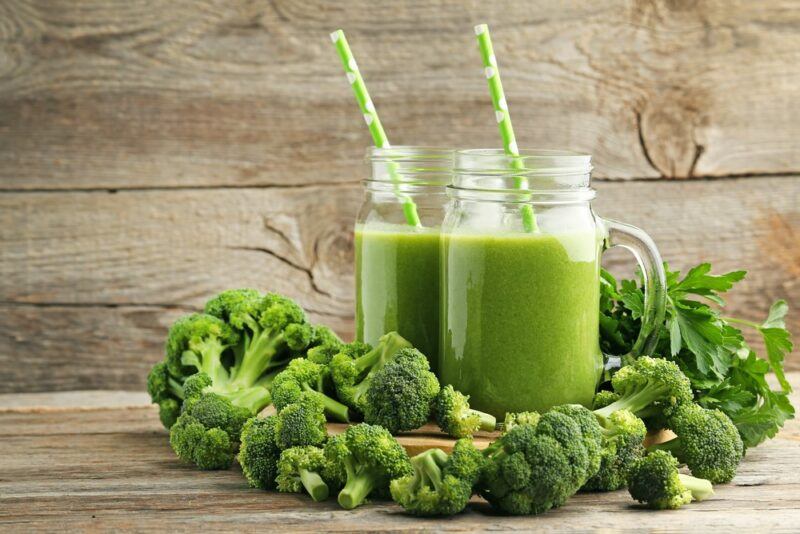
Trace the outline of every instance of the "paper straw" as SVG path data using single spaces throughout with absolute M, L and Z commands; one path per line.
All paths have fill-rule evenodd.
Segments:
M 484 72 L 487 79 L 490 94 L 495 112 L 495 116 L 502 139 L 504 151 L 507 155 L 512 156 L 511 167 L 516 170 L 521 170 L 525 168 L 524 162 L 519 156 L 519 151 L 513 129 L 507 101 L 505 97 L 498 66 L 487 24 L 481 24 L 474 27 L 484 67 Z M 534 232 L 537 228 L 533 207 L 529 204 L 525 204 L 522 208 L 522 218 L 523 226 L 526 232 Z M 528 189 L 528 184 L 526 176 L 516 176 L 514 180 L 516 189 Z
M 353 90 L 356 100 L 374 141 L 375 146 L 379 148 L 391 148 L 390 144 L 379 117 L 374 104 L 370 97 L 356 61 L 346 39 L 344 32 L 340 29 L 330 34 L 331 39 L 335 46 L 343 64 L 347 79 Z M 390 178 L 395 184 L 395 195 L 400 199 L 407 224 L 414 226 L 421 226 L 416 206 L 412 199 L 407 195 L 399 192 L 399 178 L 397 174 L 397 164 L 389 160 L 387 167 Z

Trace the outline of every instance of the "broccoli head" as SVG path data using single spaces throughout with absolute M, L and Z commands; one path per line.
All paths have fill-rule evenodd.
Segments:
M 643 421 L 627 410 L 618 410 L 605 419 L 602 429 L 603 441 L 602 445 L 600 466 L 596 474 L 590 478 L 581 489 L 585 491 L 612 491 L 625 487 L 628 472 L 631 466 L 643 456 L 645 451 L 643 443 L 646 433 L 646 428 Z
M 607 406 L 612 403 L 620 399 L 620 395 L 614 391 L 608 390 L 601 390 L 596 393 L 593 399 L 592 409 L 596 410 Z
M 232 463 L 243 425 L 252 414 L 246 409 L 233 405 L 228 399 L 212 393 L 185 400 L 183 411 L 170 430 L 170 445 L 181 460 L 194 464 L 201 470 L 228 469 Z
M 343 349 L 330 360 L 331 375 L 337 391 L 337 397 L 351 408 L 364 412 L 364 397 L 374 374 L 394 358 L 399 350 L 413 346 L 396 332 L 390 332 L 381 337 L 374 347 L 360 342 L 356 342 L 345 345 Z
M 324 390 L 328 371 L 327 367 L 303 358 L 291 360 L 287 367 L 274 378 L 271 391 L 273 403 L 279 412 L 286 406 L 297 401 L 303 393 L 312 393 L 318 396 L 324 407 L 326 415 L 340 422 L 349 422 L 349 408 L 335 399 L 325 394 Z
M 514 515 L 537 514 L 562 505 L 577 491 L 589 476 L 590 459 L 585 446 L 586 442 L 580 426 L 572 416 L 556 411 L 550 411 L 541 415 L 537 424 L 521 424 L 514 426 L 486 449 L 487 462 L 479 483 L 480 493 L 497 509 Z
M 310 445 L 315 446 L 323 444 L 327 438 L 327 430 L 323 404 L 317 394 L 313 393 L 302 393 L 296 401 L 286 406 L 278 413 L 276 425 L 276 441 L 281 449 L 293 447 Z
M 321 475 L 325 465 L 325 457 L 322 449 L 312 446 L 302 446 L 285 449 L 280 455 L 278 463 L 278 472 L 276 480 L 278 491 L 300 493 L 304 489 L 311 496 L 313 500 L 319 502 L 328 498 L 329 489 Z
M 430 370 L 429 362 L 421 352 L 411 347 L 399 350 L 393 360 L 374 373 L 365 395 L 364 418 L 366 423 L 383 426 L 393 434 L 398 432 L 412 430 L 423 426 L 429 419 L 433 402 L 440 389 L 438 379 Z
M 682 404 L 692 402 L 693 396 L 689 380 L 674 362 L 662 359 L 642 356 L 633 363 L 618 370 L 612 378 L 612 387 L 619 398 L 607 405 L 593 411 L 601 422 L 617 410 L 626 409 L 641 419 L 652 417 L 669 416 L 674 408 Z
M 441 389 L 435 400 L 433 410 L 437 423 L 442 431 L 455 438 L 462 438 L 470 436 L 478 430 L 487 431 L 493 431 L 496 426 L 496 420 L 494 416 L 477 410 L 471 409 L 469 403 L 469 396 L 462 394 L 449 385 Z
M 281 451 L 276 438 L 276 428 L 278 420 L 278 416 L 270 416 L 265 418 L 255 417 L 248 420 L 243 427 L 241 434 L 241 444 L 238 455 L 238 461 L 250 487 L 265 489 L 274 489 L 276 485 L 276 479 L 278 472 L 277 466 Z
M 373 493 L 382 496 L 387 496 L 390 480 L 411 474 L 412 470 L 408 455 L 405 450 L 386 429 L 379 426 L 362 423 L 350 427 L 342 434 L 331 440 L 332 444 L 325 447 L 326 460 L 330 465 L 325 472 L 333 479 L 344 476 L 346 480 L 343 488 L 338 495 L 338 502 L 344 509 L 352 509 L 360 505 Z
M 176 421 L 179 415 L 184 396 L 184 390 L 182 378 L 173 377 L 170 373 L 166 362 L 163 361 L 156 364 L 151 370 L 147 379 L 147 390 L 151 398 L 152 402 L 159 406 L 159 416 L 161 421 L 165 428 L 169 429 Z
M 448 455 L 440 449 L 430 449 L 410 459 L 414 474 L 392 480 L 390 487 L 392 498 L 409 513 L 422 516 L 452 515 L 460 512 L 465 508 L 471 497 L 485 460 L 482 454 L 475 448 L 470 439 L 465 438 L 456 442 L 452 454 Z
M 720 410 L 706 409 L 692 403 L 679 406 L 668 420 L 669 427 L 674 431 L 677 437 L 665 442 L 651 446 L 649 450 L 664 450 L 673 454 L 679 462 L 686 464 L 693 475 L 709 480 L 714 484 L 730 482 L 734 477 L 743 456 L 744 449 L 741 437 L 732 421 Z
M 312 329 L 301 307 L 291 299 L 274 293 L 268 293 L 263 296 L 255 290 L 243 289 L 225 291 L 208 301 L 205 307 L 206 313 L 228 321 L 240 336 L 242 341 L 234 350 L 234 362 L 230 371 L 230 389 L 250 388 L 255 385 L 265 386 L 269 382 L 271 373 L 285 366 L 289 360 L 299 355 L 311 343 Z
M 224 382 L 229 379 L 229 374 L 223 363 L 223 353 L 230 347 L 234 346 L 239 340 L 238 334 L 224 321 L 211 315 L 194 313 L 178 319 L 171 327 L 168 333 L 165 350 L 166 354 L 166 363 L 170 373 L 174 377 L 187 377 L 198 372 L 205 373 L 214 380 Z
M 506 413 L 506 415 L 502 426 L 504 433 L 519 425 L 526 424 L 535 426 L 538 422 L 540 418 L 540 413 L 533 411 L 526 411 L 528 412 Z
M 341 340 L 330 328 L 320 325 L 315 325 L 312 332 L 312 336 L 306 356 L 308 360 L 321 365 L 327 366 L 335 355 L 339 353 L 343 349 L 345 345 Z
M 628 487 L 631 497 L 653 509 L 676 509 L 694 500 L 700 501 L 714 494 L 711 482 L 707 480 L 678 473 L 678 461 L 667 451 L 654 451 L 633 464 L 628 474 Z

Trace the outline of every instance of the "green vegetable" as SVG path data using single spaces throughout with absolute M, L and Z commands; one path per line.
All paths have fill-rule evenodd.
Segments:
M 542 513 L 552 508 L 560 506 L 582 486 L 592 474 L 589 470 L 595 459 L 589 457 L 580 425 L 570 416 L 555 410 L 542 415 L 536 425 L 526 424 L 516 425 L 490 445 L 484 452 L 488 460 L 479 483 L 479 492 L 494 507 L 504 512 L 517 515 Z
M 714 494 L 713 487 L 710 481 L 678 473 L 678 461 L 666 451 L 655 451 L 635 463 L 630 470 L 628 477 L 628 488 L 631 495 L 634 499 L 654 509 L 676 509 L 694 500 L 701 501 Z
M 642 356 L 631 364 L 623 367 L 613 375 L 611 385 L 619 398 L 607 405 L 594 411 L 604 427 L 606 421 L 615 411 L 628 410 L 639 418 L 667 416 L 679 405 L 692 402 L 692 393 L 689 381 L 675 363 L 666 360 Z
M 248 409 L 233 405 L 228 399 L 214 393 L 209 393 L 190 398 L 185 401 L 183 411 L 170 430 L 170 443 L 177 456 L 183 461 L 195 464 L 200 470 L 228 469 L 232 463 L 243 425 L 252 414 Z
M 600 465 L 595 475 L 591 477 L 581 489 L 585 491 L 613 491 L 625 487 L 628 472 L 631 466 L 643 456 L 645 451 L 643 443 L 646 433 L 645 423 L 631 412 L 623 409 L 614 412 L 609 416 L 603 419 L 601 430 L 603 438 L 600 459 Z
M 582 445 L 586 449 L 589 461 L 586 470 L 587 474 L 586 479 L 581 483 L 584 484 L 588 478 L 594 476 L 600 467 L 601 457 L 601 450 L 603 446 L 603 432 L 597 418 L 593 412 L 582 406 L 577 404 L 568 404 L 553 407 L 551 411 L 565 414 L 575 421 L 580 428 Z
M 341 351 L 345 345 L 341 340 L 330 328 L 320 325 L 314 325 L 312 335 L 307 354 L 307 359 L 318 364 L 327 366 L 330 362 L 334 355 Z
M 366 423 L 383 426 L 393 434 L 418 428 L 424 425 L 429 419 L 433 402 L 439 392 L 440 386 L 437 378 L 430 370 L 428 359 L 417 349 L 406 348 L 397 352 L 393 359 L 374 373 L 365 395 L 364 412 L 364 419 Z
M 794 417 L 794 409 L 787 398 L 792 389 L 785 378 L 783 367 L 784 356 L 792 351 L 791 337 L 785 327 L 786 302 L 779 300 L 773 304 L 766 320 L 761 323 L 723 316 L 719 311 L 724 305 L 722 295 L 745 277 L 745 271 L 736 271 L 720 275 L 712 275 L 710 265 L 705 263 L 692 268 L 681 278 L 681 272 L 667 270 L 667 310 L 664 327 L 652 356 L 675 361 L 690 380 L 696 402 L 707 408 L 718 408 L 728 416 L 736 426 L 746 447 L 752 447 L 775 436 L 786 420 Z M 623 280 L 618 283 L 609 273 L 602 271 L 600 304 L 601 348 L 605 353 L 619 355 L 627 353 L 638 335 L 643 299 L 641 281 Z M 760 358 L 745 341 L 739 326 L 752 328 L 760 333 L 766 346 L 766 359 Z M 772 371 L 780 383 L 780 389 L 773 391 L 766 378 Z
M 715 484 L 730 482 L 733 478 L 743 455 L 743 444 L 737 429 L 726 415 L 718 410 L 707 410 L 692 403 L 678 408 L 669 419 L 669 426 L 678 436 L 666 442 L 651 446 L 648 450 L 664 450 L 670 452 L 682 463 L 688 466 L 693 475 L 706 479 Z
M 533 411 L 528 412 L 507 413 L 504 420 L 503 429 L 506 432 L 516 426 L 524 424 L 536 425 L 540 418 L 540 413 Z
M 331 375 L 334 382 L 339 400 L 350 407 L 360 412 L 364 411 L 364 397 L 374 374 L 395 357 L 398 351 L 404 348 L 410 348 L 411 344 L 394 331 L 381 336 L 375 348 L 363 343 L 357 342 L 345 345 L 342 351 L 333 357 L 330 364 Z
M 183 378 L 177 378 L 172 376 L 169 372 L 167 363 L 162 361 L 156 364 L 151 370 L 147 379 L 147 390 L 153 403 L 156 403 L 159 407 L 159 417 L 164 427 L 168 429 L 172 427 L 180 414 L 181 407 L 184 397 Z
M 245 477 L 251 487 L 265 489 L 272 489 L 276 488 L 277 465 L 281 452 L 276 440 L 276 427 L 278 420 L 277 415 L 264 418 L 254 417 L 246 422 L 241 433 L 241 444 L 238 456 L 238 461 Z
M 442 388 L 435 400 L 433 410 L 435 418 L 441 430 L 451 436 L 457 438 L 462 438 L 470 436 L 478 430 L 487 431 L 493 431 L 496 426 L 495 416 L 469 408 L 469 396 L 462 394 L 449 385 Z
M 326 420 L 324 414 L 324 406 L 318 394 L 304 392 L 292 403 L 287 405 L 278 413 L 275 425 L 275 439 L 278 446 L 282 449 L 299 446 L 314 445 L 322 445 L 327 438 Z
M 325 393 L 326 380 L 328 376 L 328 368 L 304 358 L 299 358 L 290 361 L 286 368 L 275 376 L 271 387 L 272 401 L 278 412 L 288 405 L 297 401 L 303 393 L 312 393 L 318 396 L 323 405 L 327 415 L 340 422 L 350 422 L 348 407 Z
M 339 505 L 346 509 L 352 509 L 360 505 L 373 493 L 385 497 L 389 490 L 389 484 L 391 480 L 411 474 L 412 470 L 408 455 L 405 450 L 386 429 L 379 426 L 362 423 L 347 428 L 345 432 L 330 440 L 325 449 L 326 459 L 330 464 L 324 473 L 332 479 L 343 478 L 347 481 L 338 496 Z
M 327 499 L 329 495 L 329 490 L 328 486 L 320 475 L 325 465 L 325 457 L 322 449 L 310 446 L 288 448 L 281 453 L 278 463 L 278 474 L 276 480 L 278 490 L 282 492 L 291 492 L 298 493 L 304 490 L 311 496 L 314 501 L 319 502 Z
M 439 449 L 430 449 L 410 459 L 414 474 L 392 480 L 390 486 L 391 495 L 395 501 L 411 514 L 422 516 L 438 516 L 453 515 L 462 511 L 469 502 L 485 461 L 483 455 L 475 448 L 470 439 L 463 438 L 457 441 L 450 456 Z

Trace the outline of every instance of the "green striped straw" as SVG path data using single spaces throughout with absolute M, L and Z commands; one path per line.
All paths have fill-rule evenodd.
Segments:
M 491 97 L 495 112 L 495 116 L 503 142 L 505 154 L 513 157 L 511 164 L 512 169 L 521 170 L 525 168 L 525 163 L 519 156 L 519 152 L 513 129 L 510 115 L 501 80 L 500 75 L 487 24 L 481 24 L 474 27 L 477 38 Z M 532 232 L 538 230 L 532 206 L 526 203 L 522 208 L 522 218 L 523 226 L 526 232 Z M 528 189 L 527 178 L 523 176 L 517 176 L 514 180 L 516 189 Z
M 362 114 L 372 136 L 375 146 L 379 148 L 391 148 L 390 144 L 379 117 L 374 104 L 370 97 L 363 79 L 343 31 L 339 29 L 329 35 L 337 50 L 345 70 L 347 79 L 352 88 Z M 397 174 L 397 164 L 391 161 L 386 165 L 390 178 L 395 184 L 395 195 L 400 199 L 407 224 L 418 227 L 421 225 L 416 206 L 412 199 L 407 195 L 399 192 L 399 178 Z

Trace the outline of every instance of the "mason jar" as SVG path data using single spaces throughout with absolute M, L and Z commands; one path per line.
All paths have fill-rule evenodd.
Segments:
M 447 198 L 445 188 L 452 179 L 453 150 L 445 148 L 408 146 L 394 146 L 390 148 L 370 148 L 366 154 L 371 166 L 371 177 L 364 181 L 364 200 L 358 215 L 355 230 L 356 292 L 356 334 L 358 340 L 373 344 L 385 333 L 395 330 L 426 355 L 434 368 L 438 360 L 439 334 L 439 233 Z
M 506 156 L 501 150 L 464 150 L 456 153 L 453 185 L 448 187 L 449 203 L 442 227 L 441 248 L 441 345 L 438 366 L 441 381 L 469 395 L 472 407 L 501 417 L 507 412 L 531 410 L 543 411 L 560 404 L 577 403 L 590 407 L 604 364 L 598 341 L 599 321 L 600 256 L 605 249 L 621 245 L 632 252 L 643 274 L 646 288 L 640 339 L 634 344 L 635 353 L 648 352 L 655 342 L 665 309 L 665 276 L 660 256 L 652 240 L 639 228 L 598 217 L 590 206 L 596 192 L 590 187 L 591 155 L 565 151 L 527 150 L 518 157 Z

